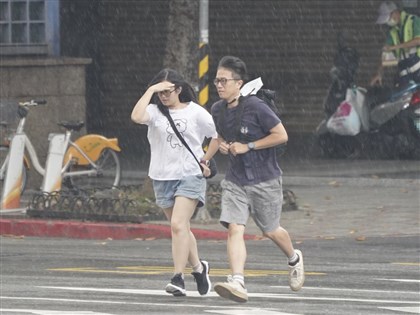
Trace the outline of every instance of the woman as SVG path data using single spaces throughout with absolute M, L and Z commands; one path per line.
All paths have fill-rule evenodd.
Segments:
M 207 162 L 217 150 L 217 142 L 213 141 L 205 156 L 201 145 L 206 138 L 216 138 L 217 134 L 211 115 L 202 107 L 196 103 L 196 96 L 194 90 L 174 69 L 164 69 L 158 73 L 149 85 L 146 91 L 134 107 L 131 118 L 135 123 L 148 125 L 148 138 L 151 150 L 151 160 L 149 168 L 149 176 L 152 180 L 157 205 L 162 208 L 171 225 L 172 239 L 172 253 L 174 264 L 174 274 L 166 288 L 166 292 L 178 296 L 185 296 L 184 273 L 187 262 L 191 265 L 199 294 L 204 295 L 210 291 L 209 266 L 208 262 L 199 259 L 196 239 L 190 229 L 190 220 L 196 208 L 201 206 L 205 203 L 206 183 L 205 177 L 210 176 L 210 171 L 207 166 Z M 197 158 L 201 160 L 202 171 L 194 158 L 174 132 L 167 118 L 168 113 L 171 116 L 178 130 Z

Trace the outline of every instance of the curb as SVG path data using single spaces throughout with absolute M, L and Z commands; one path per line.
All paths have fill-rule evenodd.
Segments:
M 19 219 L 0 219 L 0 235 L 5 236 L 20 236 L 43 237 L 59 237 L 81 239 L 113 239 L 117 240 L 140 239 L 156 238 L 157 239 L 171 239 L 171 230 L 169 225 L 151 224 L 137 224 L 103 223 L 71 221 L 53 220 Z M 224 231 L 217 231 L 206 229 L 202 229 L 192 228 L 191 230 L 197 239 L 226 240 L 228 234 Z M 258 239 L 258 236 L 247 234 L 243 237 L 247 240 Z

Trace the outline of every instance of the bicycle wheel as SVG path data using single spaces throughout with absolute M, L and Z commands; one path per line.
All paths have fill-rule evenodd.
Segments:
M 70 176 L 69 180 L 72 186 L 81 189 L 106 189 L 118 187 L 121 175 L 121 168 L 119 158 L 116 152 L 106 147 L 101 153 L 100 156 L 96 162 L 97 169 L 94 174 L 86 175 Z M 69 172 L 79 171 L 94 170 L 93 166 L 89 164 L 87 165 L 76 165 L 71 165 Z
M 5 173 L 7 169 L 6 158 L 8 155 L 9 151 L 9 147 L 7 146 L 0 146 L 0 165 L 2 170 L 3 170 L 1 175 L 0 176 L 0 194 L 4 193 L 3 192 L 3 186 L 5 177 Z M 27 171 L 25 165 L 22 165 L 22 178 L 21 189 L 21 193 L 25 190 L 27 181 Z

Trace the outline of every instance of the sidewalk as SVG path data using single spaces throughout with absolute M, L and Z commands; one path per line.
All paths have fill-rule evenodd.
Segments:
M 312 161 L 286 161 L 282 167 L 284 169 L 283 186 L 293 191 L 298 198 L 299 210 L 287 211 L 282 212 L 281 224 L 289 231 L 292 238 L 296 241 L 313 238 L 328 239 L 343 237 L 351 237 L 363 241 L 366 237 L 392 235 L 420 235 L 420 172 L 419 161 L 354 161 L 314 160 Z M 137 239 L 170 238 L 170 228 L 167 221 L 146 222 L 141 224 L 98 223 L 58 220 L 41 220 L 29 219 L 22 215 L 13 217 L 2 215 L 0 219 L 0 235 L 7 236 L 61 237 L 93 239 Z M 192 222 L 192 228 L 197 239 L 206 239 L 223 240 L 227 238 L 226 230 L 215 219 L 210 222 Z M 261 233 L 251 219 L 246 230 L 246 239 L 261 239 Z

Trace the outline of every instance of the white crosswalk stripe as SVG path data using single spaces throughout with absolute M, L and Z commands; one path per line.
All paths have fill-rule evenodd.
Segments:
M 138 289 L 91 287 L 61 286 L 35 286 L 36 291 L 47 290 L 43 297 L 31 296 L 1 296 L 0 301 L 10 300 L 29 301 L 36 303 L 42 301 L 48 301 L 52 303 L 61 303 L 64 311 L 21 309 L 11 308 L 2 310 L 2 315 L 10 314 L 49 315 L 115 315 L 118 314 L 87 311 L 82 309 L 91 309 L 93 305 L 124 305 L 156 307 L 168 305 L 168 301 L 152 300 L 143 301 L 136 299 L 116 299 L 111 297 L 116 294 L 129 296 L 142 295 L 152 297 L 169 296 L 164 290 L 154 290 Z M 420 302 L 418 298 L 418 292 L 406 290 L 365 289 L 326 287 L 307 287 L 303 289 L 304 294 L 292 294 L 287 286 L 270 286 L 267 292 L 249 292 L 249 298 L 253 301 L 268 301 L 283 300 L 287 302 L 294 301 L 327 303 L 332 305 L 336 303 L 348 303 L 365 304 L 373 309 L 397 312 L 403 314 L 420 314 Z M 268 307 L 252 307 L 248 303 L 246 308 L 239 304 L 227 305 L 210 302 L 221 298 L 214 292 L 210 292 L 204 300 L 196 291 L 187 291 L 189 299 L 180 301 L 171 307 L 180 308 L 185 307 L 199 310 L 202 313 L 229 315 L 301 315 L 292 312 L 288 309 L 281 310 Z M 83 292 L 90 292 L 95 293 L 96 299 L 84 299 L 79 296 Z M 76 312 L 68 312 L 69 306 L 82 304 L 87 306 Z M 67 292 L 65 297 L 49 297 L 48 292 L 57 292 L 61 291 Z M 405 295 L 405 299 L 398 299 L 400 295 Z M 75 292 L 74 299 L 71 292 Z M 387 279 L 391 282 L 395 279 Z
M 23 309 L 6 309 L 2 308 L 1 310 L 1 314 L 5 315 L 9 313 L 27 314 L 38 315 L 113 315 L 108 313 L 103 313 L 88 311 L 70 311 L 72 312 L 64 311 L 45 310 Z
M 379 307 L 379 309 L 381 309 L 393 311 L 408 313 L 416 314 L 420 314 L 420 306 L 418 307 Z

